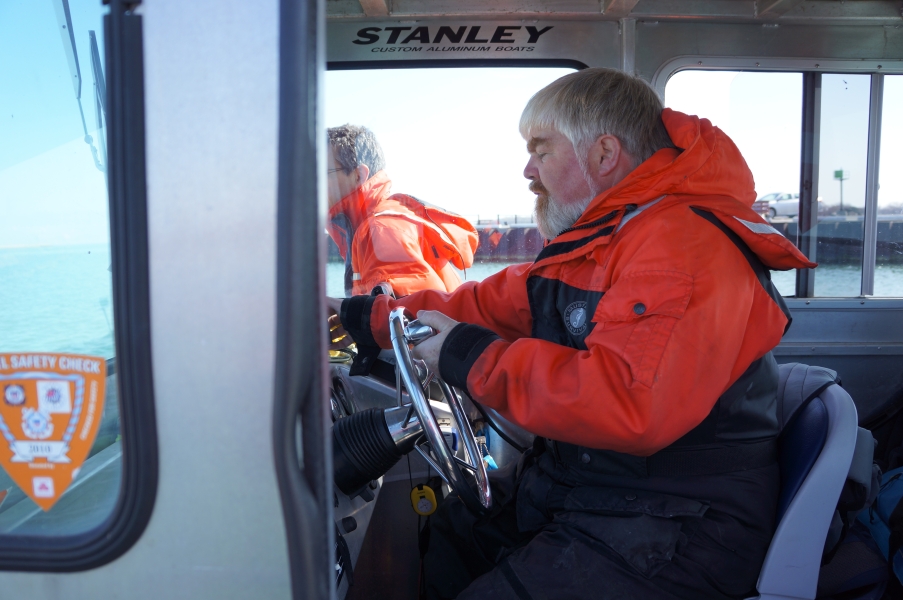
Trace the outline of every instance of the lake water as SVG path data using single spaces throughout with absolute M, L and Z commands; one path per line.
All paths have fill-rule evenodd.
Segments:
M 111 265 L 109 247 L 105 245 L 87 245 L 31 248 L 7 248 L 0 251 L 0 352 L 21 352 L 36 351 L 80 353 L 108 358 L 113 356 Z
M 106 357 L 114 356 L 112 297 L 109 247 L 103 245 L 86 245 L 34 248 L 0 248 L 0 352 L 25 352 L 34 351 L 78 353 Z M 856 296 L 859 292 L 861 272 L 859 266 L 820 266 L 816 271 L 816 293 L 820 296 Z M 875 283 L 876 295 L 902 297 L 903 293 L 903 266 L 877 265 Z M 327 294 L 339 297 L 343 295 L 344 265 L 331 262 L 326 265 Z M 464 279 L 479 281 L 505 267 L 508 263 L 482 262 L 467 270 Z M 773 272 L 773 278 L 779 290 L 786 295 L 794 294 L 795 272 Z

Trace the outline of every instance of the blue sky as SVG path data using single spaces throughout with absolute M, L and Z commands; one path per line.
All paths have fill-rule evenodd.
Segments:
M 53 5 L 50 1 L 3 0 L 0 5 L 0 81 L 0 137 L 5 143 L 0 146 L 0 247 L 73 244 L 106 242 L 109 238 L 105 180 L 103 173 L 96 169 L 89 146 L 82 140 L 84 136 L 71 76 Z M 82 102 L 90 134 L 97 139 L 88 31 L 95 30 L 100 50 L 103 55 L 102 14 L 105 10 L 98 0 L 71 0 L 70 9 L 82 79 Z
M 15 142 L 0 146 L 0 171 L 82 136 L 81 121 L 53 5 L 49 0 L 3 0 L 0 4 L 0 52 L 4 59 L 0 65 L 0 113 L 0 138 Z M 98 38 L 99 50 L 103 57 L 102 5 L 99 0 L 71 0 L 70 7 L 82 77 L 82 100 L 89 129 L 94 126 L 94 110 L 88 30 L 94 30 Z M 89 150 L 88 161 L 93 165 Z
M 409 194 L 472 218 L 532 213 L 534 197 L 522 175 L 527 157 L 524 141 L 517 130 L 521 111 L 534 92 L 572 70 L 536 68 L 454 68 L 450 69 L 423 69 L 331 71 L 325 75 L 325 119 L 327 128 L 348 123 L 363 125 L 372 130 L 385 151 L 388 172 L 393 179 L 395 191 Z

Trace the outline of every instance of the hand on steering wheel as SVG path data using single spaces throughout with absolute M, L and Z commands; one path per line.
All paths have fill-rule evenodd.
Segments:
M 450 331 L 459 323 L 439 311 L 418 311 L 417 320 L 423 325 L 432 327 L 437 333 L 415 345 L 412 351 L 414 357 L 424 362 L 431 373 L 439 375 L 439 357 L 442 346 Z
M 339 298 L 326 297 L 326 302 L 328 318 L 329 338 L 329 350 L 340 350 L 346 348 L 355 342 L 346 332 L 340 320 L 340 312 L 343 299 Z

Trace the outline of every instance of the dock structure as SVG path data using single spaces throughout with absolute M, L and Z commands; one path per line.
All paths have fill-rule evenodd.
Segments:
M 532 216 L 515 216 L 498 216 L 494 219 L 483 219 L 477 218 L 475 226 L 479 234 L 479 243 L 475 256 L 475 261 L 500 261 L 504 262 L 525 261 L 532 261 L 543 248 L 543 240 L 537 228 Z
M 531 216 L 500 216 L 492 219 L 474 219 L 479 236 L 479 245 L 475 254 L 475 261 L 513 262 L 534 260 L 543 247 L 543 241 Z M 861 262 L 864 221 L 862 215 L 832 215 L 819 217 L 816 233 L 818 241 L 815 260 L 822 264 L 856 264 Z M 877 219 L 877 250 L 876 259 L 879 264 L 903 264 L 903 214 L 891 215 L 878 214 Z M 800 228 L 797 219 L 777 217 L 768 221 L 781 234 L 797 245 Z M 329 261 L 341 260 L 337 248 L 329 241 Z

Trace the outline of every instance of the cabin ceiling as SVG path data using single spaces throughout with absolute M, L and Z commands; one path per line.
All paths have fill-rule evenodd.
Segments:
M 699 21 L 783 23 L 857 23 L 875 25 L 903 26 L 903 0 L 326 0 L 327 18 L 331 20 L 387 18 L 394 19 L 412 19 L 445 17 L 464 18 L 550 18 L 612 20 L 627 18 L 645 21 L 688 20 Z

